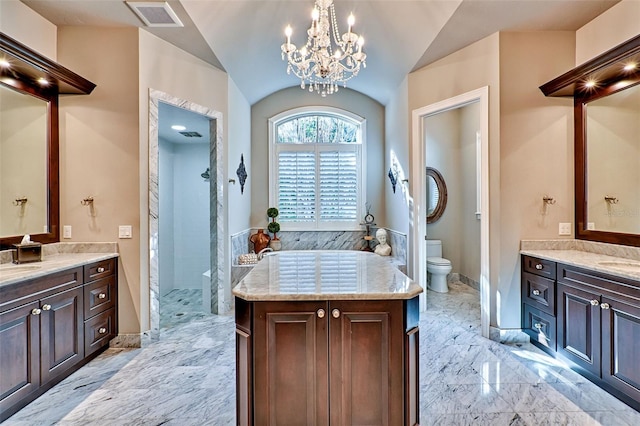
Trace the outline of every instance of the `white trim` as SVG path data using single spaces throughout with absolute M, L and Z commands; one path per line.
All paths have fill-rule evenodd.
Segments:
M 268 119 L 269 130 L 268 151 L 269 160 L 268 165 L 268 184 L 269 192 L 268 196 L 269 206 L 278 205 L 274 189 L 277 179 L 277 169 L 273 166 L 276 162 L 277 149 L 275 145 L 277 125 L 281 122 L 297 116 L 302 116 L 312 114 L 317 115 L 338 116 L 350 121 L 356 122 L 359 126 L 359 135 L 357 143 L 335 145 L 319 146 L 319 150 L 341 148 L 347 151 L 355 150 L 360 159 L 359 166 L 359 179 L 357 191 L 361 196 L 357 207 L 356 218 L 362 218 L 366 209 L 366 185 L 367 177 L 366 158 L 367 152 L 366 145 L 366 119 L 350 111 L 330 106 L 305 106 L 286 110 Z M 338 222 L 320 224 L 316 221 L 312 223 L 293 223 L 280 221 L 288 226 L 286 230 L 297 231 L 330 231 L 334 230 L 347 231 L 362 230 L 362 228 L 347 224 L 343 226 Z M 289 144 L 286 149 L 293 151 L 297 149 L 308 150 L 301 145 Z
M 412 137 L 414 149 L 412 178 L 415 183 L 413 211 L 414 220 L 412 249 L 414 254 L 413 275 L 414 279 L 426 289 L 427 274 L 426 269 L 426 248 L 425 244 L 426 234 L 426 203 L 424 175 L 425 165 L 425 152 L 423 119 L 431 115 L 462 107 L 471 103 L 480 101 L 480 159 L 479 163 L 480 191 L 480 204 L 479 209 L 481 224 L 481 265 L 480 288 L 481 310 L 481 335 L 489 339 L 490 309 L 489 205 L 489 88 L 485 86 L 478 89 L 429 105 L 412 111 Z M 421 310 L 426 310 L 426 293 L 421 293 Z

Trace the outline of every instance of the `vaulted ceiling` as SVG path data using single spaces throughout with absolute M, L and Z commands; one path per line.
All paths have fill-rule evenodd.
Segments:
M 355 30 L 366 38 L 367 67 L 347 87 L 361 92 L 384 104 L 408 73 L 431 63 L 457 50 L 498 31 L 576 30 L 621 0 L 334 0 L 341 31 L 346 30 L 346 18 L 352 11 L 356 17 Z M 286 75 L 286 63 L 281 60 L 280 46 L 284 41 L 284 28 L 289 23 L 293 28 L 292 42 L 301 45 L 309 23 L 313 0 L 167 0 L 185 26 L 180 28 L 144 28 L 150 32 L 227 72 L 251 104 L 274 92 L 287 87 L 299 85 L 299 81 L 292 75 Z M 21 0 L 27 5 L 56 25 L 127 26 L 145 27 L 123 0 Z

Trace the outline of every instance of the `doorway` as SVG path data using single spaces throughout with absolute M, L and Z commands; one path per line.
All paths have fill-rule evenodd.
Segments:
M 204 151 L 205 166 L 208 158 L 209 182 L 204 182 L 202 175 L 207 169 L 189 171 L 196 174 L 200 180 L 197 184 L 205 185 L 204 193 L 207 199 L 209 215 L 205 220 L 208 224 L 205 229 L 199 231 L 207 234 L 199 240 L 208 246 L 208 260 L 204 264 L 208 266 L 208 271 L 202 270 L 202 266 L 193 268 L 193 276 L 200 276 L 202 286 L 203 312 L 218 314 L 227 312 L 230 302 L 230 290 L 225 293 L 224 282 L 224 246 L 223 175 L 222 114 L 210 109 L 156 90 L 151 90 L 149 109 L 149 226 L 149 286 L 150 308 L 150 338 L 155 339 L 159 338 L 160 322 L 160 302 L 162 292 L 160 286 L 160 256 L 165 247 L 161 248 L 163 244 L 170 245 L 171 239 L 165 243 L 161 235 L 159 216 L 161 191 L 159 186 L 160 156 L 160 107 L 180 108 L 180 112 L 195 114 L 208 124 L 208 142 Z M 189 191 L 193 188 L 180 188 L 180 191 Z
M 490 309 L 489 252 L 488 145 L 488 86 L 413 111 L 412 117 L 413 137 L 416 155 L 413 156 L 413 178 L 415 183 L 414 198 L 414 213 L 415 222 L 413 236 L 413 247 L 417 260 L 413 266 L 414 277 L 423 288 L 427 289 L 426 252 L 426 239 L 431 237 L 428 232 L 426 216 L 427 210 L 427 190 L 426 167 L 430 165 L 429 155 L 426 151 L 425 143 L 428 133 L 429 117 L 435 117 L 446 112 L 457 111 L 460 115 L 466 106 L 476 105 L 479 125 L 474 146 L 474 167 L 476 175 L 473 202 L 475 208 L 473 214 L 476 217 L 468 221 L 479 220 L 479 254 L 479 267 L 478 282 L 480 297 L 481 335 L 489 338 Z M 449 241 L 452 246 L 451 254 L 455 250 L 461 251 L 459 242 Z M 426 310 L 426 292 L 421 295 L 421 310 Z M 432 158 L 432 166 L 442 163 L 442 159 Z M 476 275 L 472 265 L 468 265 L 469 275 Z M 444 236 L 443 247 L 448 243 Z M 466 195 L 468 205 L 470 196 Z M 469 209 L 469 205 L 463 207 Z M 444 231 L 443 236 L 448 235 Z M 452 167 L 449 165 L 441 167 Z

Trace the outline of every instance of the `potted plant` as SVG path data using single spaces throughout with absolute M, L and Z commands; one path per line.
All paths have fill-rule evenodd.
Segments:
M 270 243 L 270 247 L 275 251 L 281 250 L 281 242 L 277 236 L 277 234 L 280 230 L 280 225 L 275 219 L 279 214 L 278 209 L 274 207 L 270 207 L 267 211 L 267 216 L 272 219 L 268 224 L 267 230 L 274 235 Z

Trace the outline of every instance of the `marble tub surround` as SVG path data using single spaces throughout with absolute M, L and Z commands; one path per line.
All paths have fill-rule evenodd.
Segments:
M 248 301 L 280 300 L 366 300 L 409 299 L 423 292 L 422 288 L 389 263 L 387 259 L 369 252 L 332 250 L 282 251 L 265 257 L 240 282 L 233 290 L 234 295 Z
M 361 250 L 367 246 L 363 238 L 365 235 L 365 231 L 282 231 L 277 234 L 282 242 L 282 250 Z M 231 235 L 232 259 L 232 264 L 237 265 L 239 255 L 254 251 L 253 244 L 249 242 L 249 236 L 261 228 L 254 228 Z M 391 256 L 398 265 L 406 265 L 407 239 L 405 234 L 386 228 L 388 235 L 388 241 L 392 248 Z M 372 234 L 379 228 L 372 228 Z
M 0 264 L 0 288 L 9 285 L 26 280 L 40 277 L 71 268 L 119 256 L 118 252 L 90 253 L 73 253 L 68 253 L 48 254 L 43 256 L 43 260 L 40 262 L 21 264 L 6 263 Z
M 613 255 L 581 250 L 579 245 L 572 248 L 540 249 L 533 249 L 529 248 L 520 250 L 521 254 L 548 260 L 564 264 L 583 268 L 619 277 L 640 281 L 640 260 L 632 257 L 622 257 Z M 610 251 L 613 253 L 621 253 L 618 251 Z

